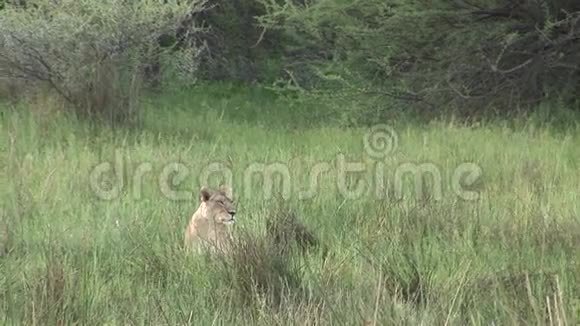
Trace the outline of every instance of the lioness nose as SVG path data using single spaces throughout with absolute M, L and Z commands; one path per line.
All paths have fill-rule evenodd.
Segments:
M 233 218 L 235 216 L 236 212 L 234 211 L 229 211 L 229 213 Z

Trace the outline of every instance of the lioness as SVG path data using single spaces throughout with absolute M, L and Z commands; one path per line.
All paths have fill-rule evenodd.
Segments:
M 228 245 L 231 241 L 230 236 L 230 226 L 235 222 L 235 206 L 231 197 L 231 188 L 223 186 L 218 190 L 213 190 L 203 186 L 200 191 L 200 196 L 201 202 L 199 207 L 193 215 L 185 232 L 185 247 L 190 249 L 199 250 L 205 247 L 209 247 L 213 251 L 218 250 L 223 252 L 228 250 Z

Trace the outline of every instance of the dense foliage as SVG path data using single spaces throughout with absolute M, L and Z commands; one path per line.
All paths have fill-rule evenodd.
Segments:
M 394 111 L 417 109 L 423 114 L 438 114 L 451 110 L 469 116 L 485 113 L 508 113 L 533 109 L 545 101 L 558 102 L 568 108 L 578 108 L 578 92 L 580 85 L 580 3 L 572 0 L 469 0 L 444 1 L 402 0 L 359 0 L 351 1 L 329 0 L 247 0 L 230 2 L 210 0 L 189 7 L 173 2 L 140 1 L 130 5 L 120 1 L 110 1 L 94 6 L 83 0 L 65 12 L 71 22 L 82 22 L 84 14 L 74 8 L 99 8 L 103 24 L 82 25 L 100 38 L 108 37 L 107 42 L 132 44 L 126 49 L 133 53 L 162 44 L 179 63 L 177 67 L 205 80 L 257 82 L 325 92 L 351 100 L 366 120 L 375 121 Z M 2 35 L 12 35 L 25 24 L 30 30 L 41 27 L 26 22 L 34 18 L 43 24 L 44 33 L 19 34 L 25 43 L 5 45 L 2 51 L 10 50 L 12 56 L 31 64 L 36 60 L 25 53 L 31 42 L 66 49 L 68 66 L 62 69 L 77 71 L 79 60 L 70 57 L 68 47 L 83 48 L 100 40 L 83 37 L 73 33 L 73 24 L 68 29 L 58 25 L 58 21 L 39 15 L 38 7 L 29 4 L 43 3 L 43 9 L 59 13 L 70 1 L 38 1 L 5 2 L 9 7 L 2 11 Z M 159 56 L 149 56 L 140 61 L 150 85 L 159 86 L 162 65 Z M 120 35 L 132 38 L 132 43 L 117 39 Z M 171 11 L 179 7 L 179 15 Z M 112 6 L 124 7 L 114 11 Z
M 307 64 L 326 69 L 347 79 L 358 94 L 370 93 L 413 104 L 432 110 L 457 109 L 472 115 L 476 110 L 489 109 L 511 110 L 532 107 L 544 99 L 562 99 L 572 105 L 580 86 L 580 3 L 566 0 L 444 1 L 342 1 L 328 0 L 310 1 L 300 4 L 289 0 L 284 2 L 266 1 L 269 13 L 261 18 L 261 23 L 271 29 L 279 29 L 291 37 L 292 51 L 287 51 L 287 58 L 296 65 Z
M 79 115 L 92 119 L 105 119 L 111 122 L 124 122 L 133 120 L 138 106 L 137 101 L 142 85 L 145 74 L 150 66 L 171 53 L 170 61 L 184 63 L 188 66 L 197 59 L 198 49 L 194 46 L 189 45 L 176 54 L 171 52 L 171 46 L 163 47 L 159 40 L 165 35 L 172 35 L 192 13 L 204 9 L 199 1 L 178 2 L 172 1 L 165 4 L 155 0 L 144 0 L 136 2 L 109 0 L 95 2 L 90 0 L 30 0 L 5 3 L 7 7 L 0 12 L 0 71 L 3 77 L 14 82 L 24 82 L 37 88 L 46 88 L 62 97 Z M 192 25 L 189 30 L 196 30 Z

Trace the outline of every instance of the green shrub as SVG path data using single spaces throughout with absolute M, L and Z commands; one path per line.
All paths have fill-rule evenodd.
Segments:
M 258 0 L 225 1 L 215 1 L 210 1 L 208 5 L 211 9 L 199 15 L 198 19 L 210 28 L 202 35 L 202 39 L 207 43 L 209 49 L 203 57 L 200 69 L 204 79 L 211 80 L 252 82 L 261 81 L 271 81 L 279 75 L 280 69 L 278 64 L 284 44 L 281 33 L 269 33 L 259 26 L 257 18 L 265 14 L 265 8 Z
M 351 98 L 358 107 L 364 106 L 370 120 L 383 119 L 394 110 L 418 108 L 424 115 L 456 110 L 469 116 L 502 108 L 504 113 L 534 107 L 542 100 L 564 98 L 573 103 L 580 85 L 578 21 L 580 14 L 580 5 L 566 0 L 489 1 L 485 0 L 467 2 L 459 1 L 401 1 L 360 0 L 354 1 L 328 0 L 315 0 L 306 2 L 261 0 L 268 12 L 260 18 L 260 23 L 267 29 L 280 32 L 286 37 L 285 52 L 288 69 L 295 71 L 292 79 L 295 84 L 323 86 L 336 94 Z
M 49 88 L 69 103 L 80 116 L 92 119 L 104 119 L 110 122 L 129 122 L 135 120 L 138 107 L 137 99 L 142 87 L 144 67 L 156 56 L 172 49 L 159 47 L 158 41 L 162 35 L 173 35 L 186 16 L 204 9 L 201 1 L 168 1 L 164 3 L 154 0 L 128 1 L 106 0 L 102 1 L 80 0 L 35 0 L 26 2 L 26 6 L 7 3 L 5 8 L 0 14 L 0 71 L 13 80 L 26 80 L 34 82 L 36 86 Z

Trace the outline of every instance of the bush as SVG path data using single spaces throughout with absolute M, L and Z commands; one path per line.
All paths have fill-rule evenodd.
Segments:
M 285 45 L 280 33 L 270 33 L 265 37 L 265 30 L 259 26 L 256 18 L 265 14 L 265 8 L 258 0 L 223 1 L 210 0 L 208 5 L 211 9 L 199 14 L 197 19 L 210 28 L 200 36 L 207 44 L 209 49 L 202 58 L 200 73 L 206 80 L 233 81 L 240 81 L 249 83 L 273 80 L 279 73 L 278 61 Z
M 143 87 L 143 72 L 151 60 L 171 51 L 171 47 L 161 47 L 159 41 L 162 35 L 175 35 L 177 29 L 193 14 L 204 9 L 202 1 L 161 1 L 149 0 L 131 1 L 109 0 L 98 1 L 86 0 L 34 0 L 22 5 L 7 3 L 0 13 L 0 71 L 11 80 L 24 80 L 32 82 L 38 87 L 46 87 L 55 92 L 73 107 L 79 116 L 91 119 L 102 119 L 114 123 L 134 121 L 137 116 L 137 98 Z
M 399 0 L 387 2 L 379 0 L 352 1 L 316 0 L 304 4 L 294 0 L 277 1 L 261 0 L 269 12 L 260 18 L 261 24 L 270 30 L 281 31 L 290 42 L 286 45 L 286 60 L 291 70 L 303 71 L 306 65 L 310 72 L 294 79 L 299 84 L 307 85 L 317 78 L 337 94 L 352 96 L 360 105 L 371 106 L 372 120 L 383 118 L 394 108 L 419 108 L 423 114 L 440 113 L 448 109 L 457 109 L 462 113 L 470 115 L 503 107 L 504 112 L 533 107 L 541 100 L 559 98 L 574 99 L 580 86 L 579 47 L 580 5 L 575 1 L 562 0 L 440 1 Z M 370 97 L 378 100 L 369 102 Z

